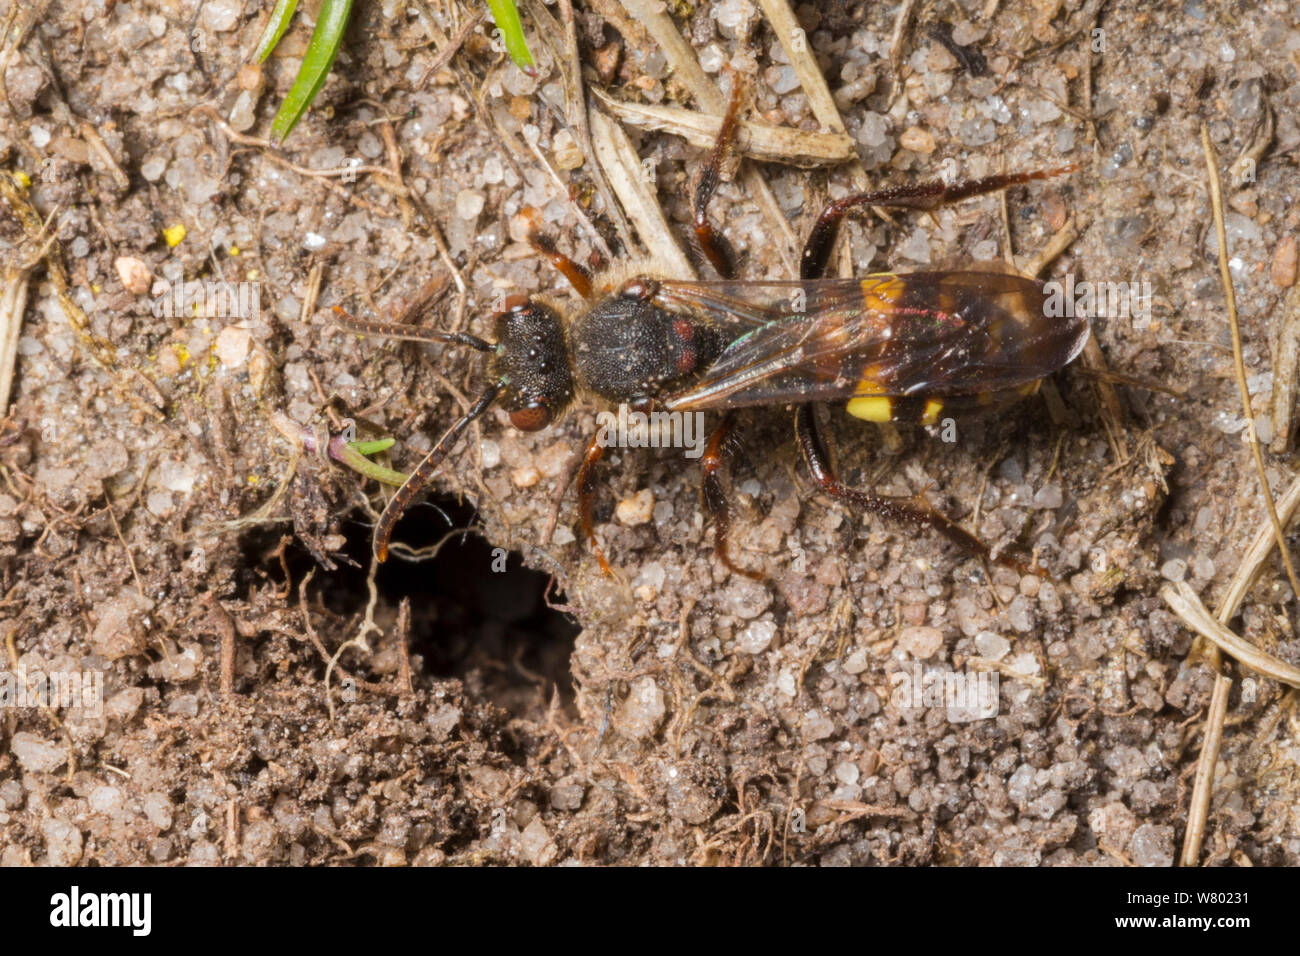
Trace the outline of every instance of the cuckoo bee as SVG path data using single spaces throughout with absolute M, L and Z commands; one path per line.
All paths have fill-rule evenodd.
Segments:
M 470 408 L 450 427 L 388 503 L 375 529 L 374 552 L 383 561 L 394 525 L 470 423 L 500 402 L 517 430 L 536 431 L 550 426 L 577 400 L 626 405 L 643 412 L 723 412 L 702 453 L 702 502 L 715 527 L 715 553 L 728 569 L 756 578 L 763 575 L 734 562 L 727 545 L 731 511 L 724 491 L 725 463 L 739 407 L 793 404 L 797 448 L 817 488 L 836 500 L 909 524 L 933 529 L 974 554 L 990 555 L 984 543 L 918 496 L 887 496 L 840 482 L 814 411 L 814 403 L 843 403 L 850 416 L 873 422 L 936 423 L 941 417 L 998 409 L 1036 390 L 1043 379 L 1070 363 L 1085 346 L 1090 330 L 1087 317 L 1049 318 L 1043 284 L 1034 279 L 991 271 L 938 271 L 828 279 L 824 274 L 843 217 L 871 205 L 929 211 L 947 203 L 1074 171 L 1075 165 L 946 184 L 940 181 L 882 189 L 833 201 L 821 211 L 804 246 L 797 281 L 737 280 L 731 249 L 707 212 L 736 129 L 738 100 L 734 94 L 722 130 L 693 191 L 694 231 L 699 248 L 722 279 L 686 282 L 665 275 L 652 264 L 618 267 L 596 278 L 535 230 L 530 240 L 585 300 L 575 310 L 543 296 L 511 296 L 494 316 L 494 339 L 355 320 L 341 311 L 335 323 L 350 331 L 466 346 L 487 354 L 487 386 Z M 606 573 L 610 569 L 596 542 L 593 514 L 595 467 L 605 452 L 599 433 L 589 442 L 577 471 L 579 517 L 584 535 Z M 1024 571 L 1025 564 L 1005 554 L 997 560 Z

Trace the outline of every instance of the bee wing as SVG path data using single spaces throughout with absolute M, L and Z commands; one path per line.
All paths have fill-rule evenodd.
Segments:
M 662 405 L 670 411 L 801 401 L 834 401 L 863 396 L 958 395 L 1000 391 L 1037 380 L 1069 363 L 1085 345 L 1089 329 L 1086 317 L 1046 318 L 1044 289 L 1038 281 L 1007 274 L 974 271 L 875 275 L 857 279 L 818 280 L 793 284 L 804 291 L 806 312 L 787 309 L 776 317 L 768 305 L 769 320 L 738 337 L 692 386 L 665 398 Z
M 805 301 L 810 283 L 793 280 L 660 281 L 652 298 L 654 305 L 666 310 L 699 319 L 716 327 L 733 331 L 739 335 L 789 316 L 793 313 L 806 311 Z

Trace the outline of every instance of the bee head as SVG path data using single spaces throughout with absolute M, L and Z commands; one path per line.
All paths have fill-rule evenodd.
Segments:
M 496 316 L 495 335 L 496 343 L 491 361 L 491 376 L 503 383 L 502 401 L 514 426 L 523 431 L 536 431 L 546 427 L 563 413 L 573 398 L 573 380 L 561 316 L 553 308 L 523 296 L 510 296 Z

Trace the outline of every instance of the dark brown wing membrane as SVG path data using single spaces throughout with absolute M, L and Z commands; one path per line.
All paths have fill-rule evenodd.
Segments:
M 667 410 L 687 410 L 799 401 L 845 400 L 861 396 L 958 395 L 1000 391 L 1037 380 L 1068 364 L 1086 344 L 1089 326 L 1085 317 L 1053 318 L 1045 316 L 1043 288 L 1037 281 L 1008 274 L 970 271 L 872 275 L 858 279 L 819 280 L 785 284 L 783 308 L 766 297 L 740 314 L 754 324 L 765 314 L 769 319 L 736 339 L 693 385 L 661 400 Z M 680 284 L 694 298 L 715 301 L 708 291 L 716 284 Z M 803 311 L 790 307 L 801 290 Z

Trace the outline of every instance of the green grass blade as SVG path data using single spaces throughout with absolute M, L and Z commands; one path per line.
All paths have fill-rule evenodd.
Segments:
M 298 73 L 290 90 L 273 120 L 273 135 L 282 141 L 286 138 L 324 85 L 342 42 L 354 0 L 324 0 L 321 6 L 319 18 Z
M 253 57 L 255 62 L 263 62 L 278 44 L 289 25 L 297 5 L 297 0 L 278 0 L 266 28 L 258 44 Z
M 385 438 L 372 441 L 359 441 L 350 444 L 359 453 L 365 456 L 373 455 L 391 448 L 395 443 L 395 439 L 391 438 Z
M 534 61 L 526 41 L 518 11 L 513 0 L 486 0 L 495 24 L 500 33 L 508 53 L 519 68 L 530 75 L 535 74 Z
M 358 443 L 344 444 L 339 457 L 342 463 L 365 476 L 391 486 L 398 487 L 405 483 L 409 476 L 372 461 L 358 451 Z

